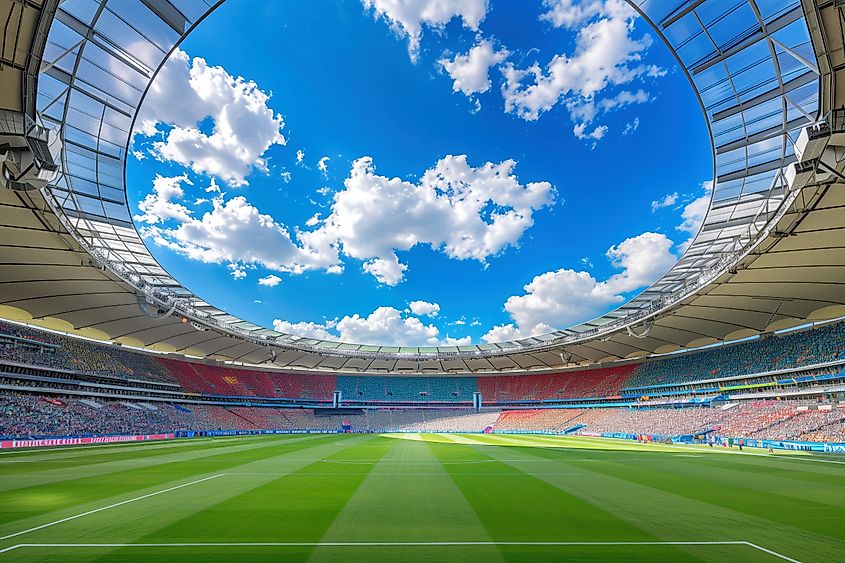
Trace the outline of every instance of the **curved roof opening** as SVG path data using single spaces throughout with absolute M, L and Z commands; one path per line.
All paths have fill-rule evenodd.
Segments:
M 154 256 L 181 283 L 216 306 L 259 325 L 302 337 L 396 347 L 470 346 L 538 336 L 592 319 L 622 304 L 661 277 L 675 263 L 697 231 L 707 209 L 712 165 L 707 128 L 690 83 L 647 20 L 621 0 L 572 8 L 563 3 L 532 6 L 471 2 L 441 15 L 393 11 L 353 0 L 317 10 L 300 1 L 265 8 L 258 19 L 237 0 L 229 0 L 198 26 L 171 56 L 150 86 L 137 120 L 126 175 L 135 223 Z M 683 132 L 667 132 L 668 121 L 684 123 Z

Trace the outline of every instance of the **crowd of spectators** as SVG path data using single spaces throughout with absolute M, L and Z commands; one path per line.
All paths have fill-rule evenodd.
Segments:
M 502 412 L 494 424 L 494 429 L 501 432 L 548 432 L 557 433 L 565 431 L 581 423 L 578 419 L 586 413 L 586 409 L 532 409 L 530 410 L 514 410 Z
M 839 322 L 816 328 L 777 335 L 769 335 L 752 341 L 716 347 L 703 351 L 674 355 L 664 359 L 641 363 L 626 384 L 628 388 L 633 387 L 738 376 L 772 371 L 845 359 L 845 322 Z
M 188 361 L 142 353 L 114 345 L 108 345 L 0 321 L 0 359 L 88 374 L 178 384 L 186 391 L 212 395 L 274 397 L 328 401 L 337 388 L 348 401 L 470 402 L 475 391 L 480 391 L 485 402 L 503 402 L 611 396 L 633 387 L 739 376 L 845 359 L 845 321 L 812 329 L 765 337 L 752 341 L 717 347 L 699 352 L 681 354 L 642 363 L 548 374 L 503 376 L 453 377 L 372 376 L 293 374 Z M 38 342 L 50 345 L 39 350 Z M 748 381 L 766 382 L 766 377 Z M 16 344 L 16 338 L 28 341 Z
M 117 434 L 143 434 L 170 431 L 185 423 L 184 417 L 171 405 L 156 406 L 143 403 L 129 403 L 118 401 L 105 401 L 20 394 L 4 392 L 0 397 L 0 436 L 13 437 L 78 436 Z
M 7 392 L 0 395 L 0 437 L 17 437 L 83 436 L 117 434 L 143 434 L 176 431 L 242 430 L 340 430 L 345 428 L 363 432 L 403 431 L 422 432 L 482 432 L 489 427 L 498 432 L 546 432 L 559 433 L 579 425 L 585 425 L 579 432 L 592 434 L 615 433 L 641 435 L 672 436 L 696 434 L 737 438 L 845 442 L 845 409 L 814 405 L 808 406 L 796 401 L 747 401 L 724 408 L 651 408 L 543 409 L 474 412 L 458 409 L 384 409 L 318 416 L 312 409 L 289 409 L 234 407 L 211 405 L 179 405 L 22 394 Z
M 36 330 L 6 322 L 0 321 L 0 336 L 8 335 L 36 342 L 42 342 L 56 346 L 52 351 L 44 352 L 33 350 L 31 346 L 14 346 L 8 344 L 0 347 L 0 358 L 13 361 L 52 368 L 128 378 L 170 382 L 174 381 L 170 374 L 154 357 L 125 349 L 115 345 L 101 344 L 56 333 Z

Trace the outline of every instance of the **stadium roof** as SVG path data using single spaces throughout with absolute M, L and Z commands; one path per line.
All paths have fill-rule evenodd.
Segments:
M 168 274 L 149 252 L 134 226 L 126 196 L 125 165 L 134 119 L 147 89 L 168 55 L 220 2 L 186 0 L 0 1 L 0 17 L 5 25 L 0 75 L 0 106 L 60 132 L 61 148 L 58 177 L 40 191 L 0 190 L 0 315 L 154 350 L 249 363 L 272 362 L 278 366 L 300 370 L 409 373 L 505 372 L 549 369 L 636 357 L 735 339 L 845 314 L 845 162 L 816 165 L 812 179 L 798 189 L 787 177 L 787 166 L 797 161 L 794 146 L 801 130 L 845 106 L 845 52 L 843 48 L 843 9 L 838 2 L 730 0 L 637 1 L 632 3 L 669 48 L 690 81 L 710 130 L 714 162 L 713 199 L 702 228 L 678 263 L 654 285 L 622 307 L 589 322 L 533 338 L 484 345 L 407 348 L 322 341 L 279 333 L 244 321 L 206 303 Z M 699 116 L 666 116 L 665 143 L 676 143 L 686 135 L 685 121 Z M 660 175 L 661 146 L 652 146 L 647 166 Z

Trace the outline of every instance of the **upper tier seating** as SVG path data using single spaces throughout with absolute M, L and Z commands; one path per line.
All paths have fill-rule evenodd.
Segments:
M 745 375 L 845 359 L 845 321 L 809 330 L 772 336 L 750 342 L 718 347 L 703 351 L 683 354 L 640 364 L 625 386 L 633 387 Z
M 616 367 L 577 371 L 572 371 L 555 374 L 477 377 L 477 385 L 484 401 L 542 400 L 546 399 L 595 397 L 617 395 L 625 384 L 636 365 L 625 365 Z
M 322 375 L 301 375 L 232 368 L 159 357 L 158 361 L 167 369 L 186 391 L 227 396 L 241 396 L 274 397 L 325 400 L 331 400 L 335 385 L 335 377 Z
M 337 385 L 342 394 L 344 400 L 389 401 L 444 401 L 453 402 L 460 401 L 467 402 L 471 401 L 476 388 L 475 378 L 467 377 L 376 377 L 354 376 L 338 376 Z

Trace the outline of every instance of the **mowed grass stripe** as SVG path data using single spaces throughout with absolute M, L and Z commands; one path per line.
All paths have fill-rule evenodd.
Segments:
M 628 481 L 644 484 L 652 488 L 678 494 L 704 502 L 796 528 L 823 534 L 845 541 L 845 512 L 840 508 L 784 494 L 779 487 L 782 483 L 768 481 L 764 476 L 751 473 L 741 481 L 757 478 L 758 484 L 751 488 L 723 476 L 721 468 L 709 466 L 704 471 L 688 467 L 694 460 L 676 458 L 644 464 L 626 464 L 619 462 L 611 462 L 595 466 L 593 470 L 618 477 Z M 826 492 L 834 496 L 843 495 L 840 488 L 828 488 Z M 824 487 L 820 487 L 812 494 L 816 495 L 825 493 Z M 840 496 L 834 504 L 842 506 L 843 500 Z
M 203 445 L 192 445 L 188 448 L 169 449 L 165 450 L 157 449 L 149 452 L 143 450 L 112 452 L 114 459 L 108 454 L 101 458 L 99 462 L 85 463 L 77 465 L 44 461 L 25 465 L 44 468 L 42 471 L 27 473 L 10 478 L 0 480 L 0 492 L 28 487 L 34 484 L 43 484 L 77 478 L 81 475 L 92 476 L 141 467 L 153 467 L 164 464 L 191 459 L 198 463 L 202 460 L 214 461 L 214 456 L 221 454 L 267 447 L 272 444 L 294 442 L 306 440 L 313 436 L 285 436 L 259 439 L 251 439 L 241 442 L 214 443 Z
M 365 478 L 366 467 L 372 467 L 389 448 L 390 443 L 373 444 L 377 436 L 353 436 L 334 440 L 310 452 L 311 456 L 299 460 L 300 466 L 294 470 L 290 465 L 290 460 L 276 459 L 276 473 L 269 472 L 271 459 L 260 461 L 262 472 L 256 472 L 254 467 L 246 466 L 224 478 L 235 487 L 241 482 L 246 489 L 219 501 L 201 506 L 190 515 L 161 527 L 137 541 L 143 543 L 203 542 L 211 538 L 220 542 L 318 542 Z M 108 556 L 123 561 L 149 561 L 131 548 L 116 549 Z M 285 560 L 306 560 L 315 546 L 307 546 L 283 551 Z M 370 460 L 370 464 L 356 463 L 356 474 L 347 475 L 345 470 L 348 466 L 338 462 L 350 457 L 359 460 Z
M 809 510 L 818 513 L 821 504 L 845 510 L 845 482 L 841 477 L 835 482 L 822 478 L 816 473 L 810 473 L 816 480 L 799 478 L 804 472 L 794 467 L 788 472 L 774 472 L 764 465 L 731 464 L 726 460 L 703 459 L 690 463 L 685 460 L 679 463 L 658 454 L 648 454 L 638 469 L 643 472 L 652 471 L 658 474 L 671 473 L 673 477 L 680 479 L 686 478 L 696 481 L 704 480 L 724 490 L 727 498 L 735 498 L 735 490 L 753 497 L 764 496 L 779 504 L 789 504 L 789 498 L 804 506 Z M 781 498 L 773 499 L 774 494 Z
M 688 478 L 672 491 L 663 490 L 660 486 L 663 477 L 659 472 L 649 471 L 651 479 L 642 483 L 635 479 L 628 479 L 628 472 L 636 470 L 640 465 L 615 461 L 615 452 L 592 451 L 592 461 L 585 461 L 585 452 L 577 450 L 559 450 L 542 448 L 516 447 L 483 449 L 509 465 L 527 472 L 538 471 L 538 478 L 648 531 L 662 540 L 707 540 L 712 541 L 739 540 L 750 541 L 799 559 L 836 559 L 839 542 L 816 532 L 784 525 L 768 519 L 750 515 L 737 507 L 729 508 L 707 502 L 714 499 L 697 499 L 688 493 L 700 485 L 699 480 Z M 664 459 L 667 468 L 676 464 L 697 464 L 700 459 L 669 456 Z M 791 503 L 787 502 L 777 507 L 777 511 L 788 511 Z M 751 556 L 753 560 L 768 560 L 764 554 L 757 553 Z M 574 470 L 582 474 L 576 478 L 569 478 L 564 475 Z M 837 514 L 835 509 L 826 506 L 830 518 Z M 562 475 L 557 477 L 552 473 L 555 467 Z M 609 461 L 601 461 L 602 456 L 606 456 Z
M 61 480 L 0 492 L 0 536 L 21 529 L 28 528 L 47 521 L 57 520 L 64 517 L 172 485 L 222 472 L 260 457 L 307 447 L 311 444 L 323 441 L 329 442 L 331 437 L 316 436 L 298 440 L 267 440 L 242 446 L 231 446 L 198 452 L 154 465 L 139 459 L 139 467 L 128 467 L 122 465 L 108 473 L 92 475 L 86 471 L 82 470 Z M 214 459 L 217 463 L 209 465 L 195 463 L 198 455 Z
M 491 541 L 489 534 L 426 442 L 394 440 L 380 437 L 380 442 L 391 448 L 375 466 L 340 513 L 322 538 L 321 542 L 347 542 L 356 541 L 381 542 Z M 329 546 L 316 548 L 311 561 L 345 561 L 356 552 L 352 549 L 341 550 Z M 480 545 L 471 551 L 475 560 L 494 561 L 503 560 L 494 545 Z M 371 550 L 369 554 L 373 561 L 389 561 L 403 550 Z M 452 550 L 439 549 L 439 557 L 453 558 Z
M 479 518 L 495 541 L 651 541 L 658 538 L 639 528 L 621 520 L 611 513 L 603 510 L 539 479 L 528 472 L 495 460 L 488 450 L 499 449 L 482 446 L 432 443 L 431 448 L 464 496 L 473 507 Z M 493 460 L 492 463 L 469 464 L 449 463 L 457 460 Z M 491 472 L 511 473 L 504 483 L 501 477 L 487 475 Z M 578 476 L 567 476 L 575 481 Z
M 95 448 L 78 452 L 73 455 L 62 455 L 54 450 L 50 456 L 22 460 L 15 458 L 0 460 L 0 477 L 8 476 L 14 479 L 0 479 L 0 491 L 23 486 L 28 477 L 44 483 L 52 474 L 60 478 L 76 469 L 85 468 L 88 472 L 102 470 L 103 466 L 117 466 L 122 463 L 126 464 L 145 463 L 154 464 L 161 461 L 169 461 L 168 456 L 175 458 L 189 455 L 194 452 L 200 452 L 200 457 L 210 455 L 214 450 L 226 447 L 241 447 L 251 444 L 266 444 L 266 436 L 261 439 L 249 438 L 237 443 L 204 440 L 200 441 L 188 440 L 182 442 L 176 441 L 165 446 L 161 443 L 154 446 L 127 448 L 116 450 Z M 291 436 L 278 438 L 282 440 L 298 439 L 302 436 Z M 69 449 L 77 449 L 73 445 Z
M 279 474 L 271 476 L 245 478 L 238 476 L 224 475 L 211 481 L 103 512 L 63 524 L 47 533 L 40 533 L 27 536 L 26 541 L 32 543 L 55 543 L 57 539 L 73 543 L 133 543 L 184 542 L 187 529 L 189 541 L 207 540 L 215 530 L 208 531 L 206 525 L 194 526 L 195 517 L 205 511 L 215 511 L 218 506 L 279 479 Z M 253 470 L 252 465 L 276 460 L 279 471 L 292 472 L 314 462 L 300 459 L 297 463 L 287 458 L 299 454 L 299 449 L 285 454 L 259 459 L 252 463 L 239 466 L 242 470 Z M 333 440 L 302 448 L 309 452 L 307 458 L 328 457 L 353 444 L 338 444 Z M 256 514 L 231 512 L 228 517 L 236 519 L 237 525 L 252 522 Z M 90 552 L 91 559 L 106 555 L 121 548 L 117 547 L 110 549 L 101 549 Z M 57 555 L 63 552 L 57 548 L 53 550 L 46 550 L 46 555 Z

